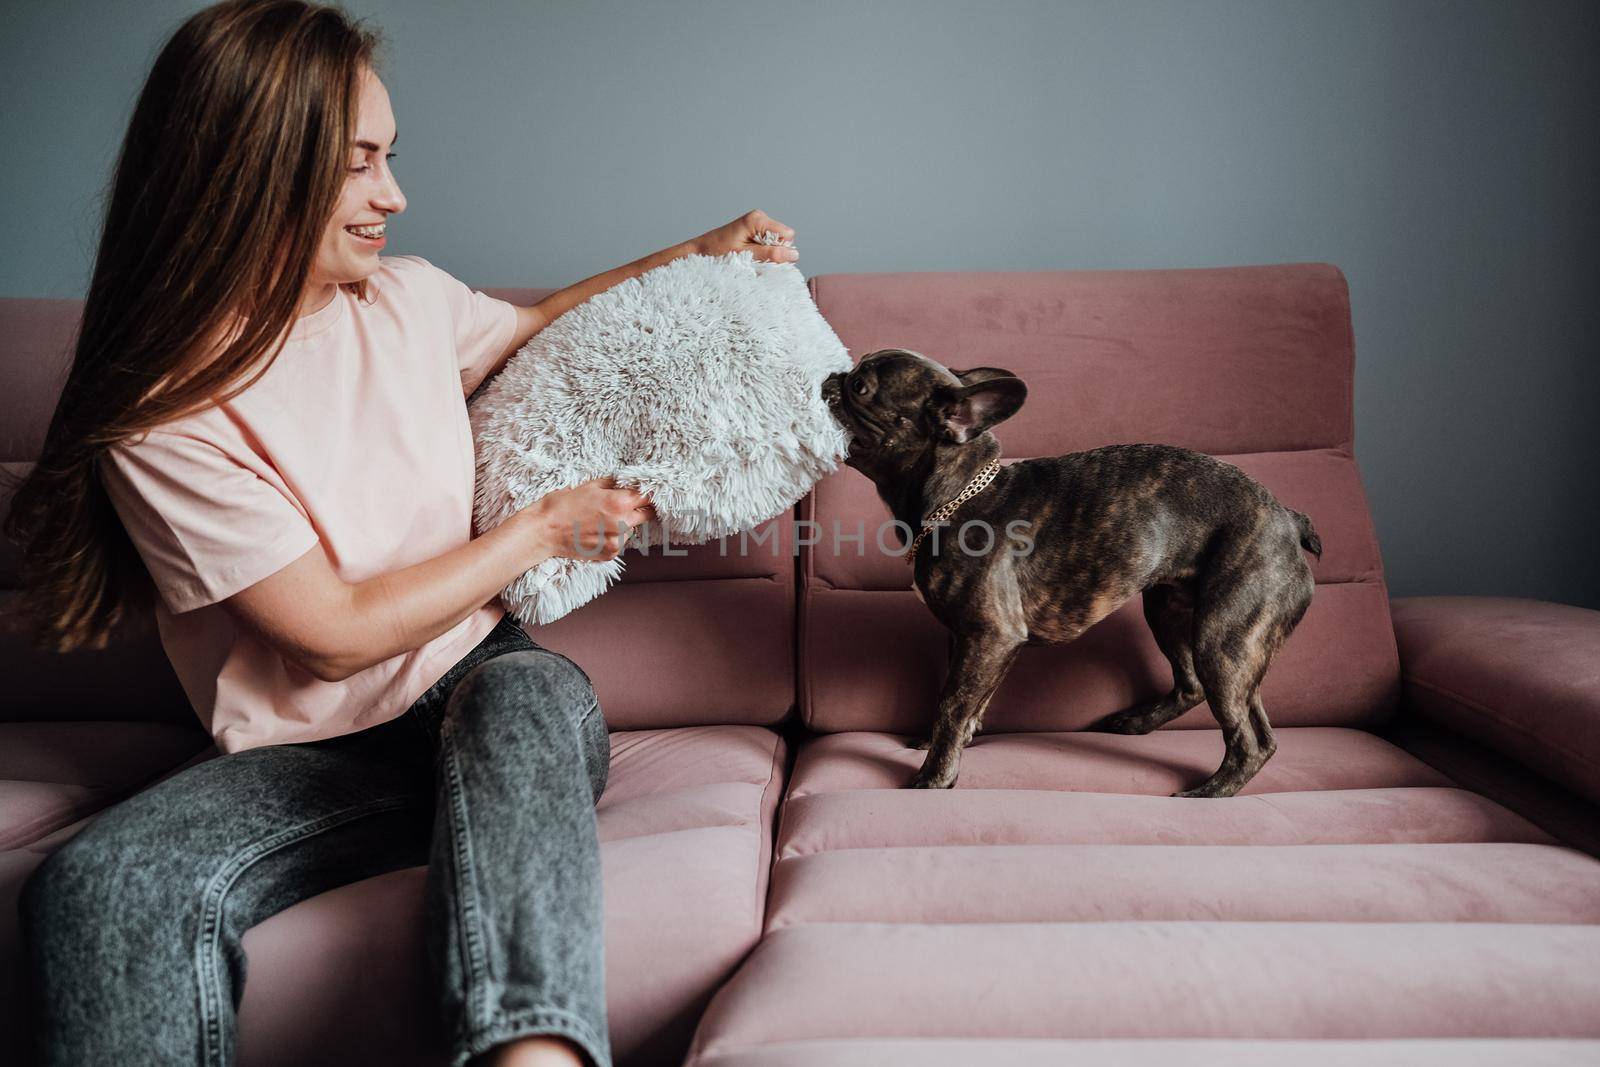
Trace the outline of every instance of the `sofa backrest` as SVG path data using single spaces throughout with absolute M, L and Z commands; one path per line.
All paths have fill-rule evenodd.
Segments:
M 1353 346 L 1347 285 L 1336 267 L 1314 264 L 1216 269 L 1083 272 L 846 274 L 814 277 L 812 296 L 855 360 L 879 348 L 908 348 L 955 368 L 997 365 L 1024 378 L 1030 391 L 1023 410 L 994 430 L 1009 460 L 1055 455 L 1114 443 L 1163 442 L 1203 451 L 1235 463 L 1268 487 L 1282 503 L 1311 516 L 1326 551 L 1312 566 L 1318 583 L 1312 606 L 1269 670 L 1262 696 L 1273 722 L 1288 725 L 1374 725 L 1392 712 L 1398 695 L 1398 665 L 1378 547 L 1353 453 Z M 868 478 L 843 467 L 820 483 L 802 507 L 805 528 L 800 607 L 800 709 L 808 726 L 822 732 L 869 729 L 922 734 L 930 727 L 948 654 L 947 635 L 911 590 L 910 567 L 876 545 L 876 529 L 890 517 Z M 1137 597 L 1071 644 L 1024 648 L 985 716 L 985 731 L 1069 730 L 1171 687 L 1171 672 L 1150 635 Z M 1204 704 L 1177 720 L 1176 726 L 1215 726 Z
M 1262 480 L 1284 503 L 1312 516 L 1325 547 L 1313 606 L 1267 676 L 1265 699 L 1275 723 L 1372 724 L 1390 713 L 1398 693 L 1398 669 L 1378 550 L 1352 451 L 1352 351 L 1347 286 L 1332 266 L 1299 265 L 1178 271 L 825 275 L 810 282 L 819 307 L 856 358 L 880 347 L 908 347 L 953 366 L 999 365 L 1023 375 L 1031 390 L 1027 406 L 997 431 L 1011 460 L 1118 442 L 1159 440 L 1221 455 Z M 878 729 L 921 733 L 930 721 L 947 652 L 944 632 L 911 592 L 908 567 L 876 550 L 871 533 L 888 515 L 865 477 L 843 468 L 750 543 L 689 547 L 681 557 L 629 552 L 621 586 L 533 635 L 540 643 L 574 657 L 592 675 L 613 730 L 714 723 L 775 724 L 799 704 L 806 723 L 819 731 Z M 6 628 L 17 583 L 15 550 L 0 543 L 0 663 L 10 680 L 0 718 L 194 718 L 152 631 L 126 633 L 107 650 L 58 656 L 32 650 Z M 985 730 L 1069 729 L 1167 687 L 1171 678 L 1134 603 L 1068 646 L 1025 649 L 989 711 Z M 7 399 L 0 458 L 9 473 L 21 473 L 36 459 L 64 376 L 81 301 L 0 299 L 0 387 Z M 796 545 L 794 518 L 821 523 L 817 545 Z M 551 289 L 489 289 L 501 298 L 531 304 Z M 865 544 L 833 541 L 832 522 L 869 531 Z M 1203 707 L 1174 725 L 1211 725 Z

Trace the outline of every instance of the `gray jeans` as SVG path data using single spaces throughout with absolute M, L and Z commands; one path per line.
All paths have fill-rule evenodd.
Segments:
M 199 763 L 110 808 L 44 861 L 23 888 L 20 909 L 35 999 L 36 1044 L 43 1064 L 233 1064 L 235 1012 L 244 988 L 243 931 L 300 900 L 368 876 L 427 863 L 425 910 L 427 954 L 453 1066 L 518 1036 L 559 1035 L 575 1041 L 598 1067 L 611 1064 L 604 996 L 601 878 L 594 806 L 606 785 L 610 743 L 590 680 L 570 659 L 537 646 L 509 616 L 400 717 L 376 727 L 323 741 L 260 747 Z

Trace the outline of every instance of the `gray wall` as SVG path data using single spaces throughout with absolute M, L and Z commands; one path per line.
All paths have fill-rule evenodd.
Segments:
M 1519 594 L 1600 607 L 1600 419 L 1600 210 L 1600 4 L 1540 2 L 872 3 L 434 3 L 429 0 L 354 0 L 390 37 L 386 75 L 402 132 L 397 170 L 412 206 L 394 230 L 391 252 L 417 251 L 477 284 L 565 285 L 704 231 L 756 206 L 797 228 L 805 272 L 1177 267 L 1317 260 L 1339 264 L 1351 279 L 1358 355 L 1357 446 L 1394 592 Z M 81 295 L 104 181 L 136 90 L 159 42 L 197 3 L 8 3 L 0 54 L 0 294 Z

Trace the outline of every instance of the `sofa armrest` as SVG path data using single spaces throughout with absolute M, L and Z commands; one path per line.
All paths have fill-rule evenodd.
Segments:
M 1493 749 L 1590 801 L 1600 801 L 1600 611 L 1526 599 L 1478 597 L 1396 597 L 1391 604 L 1402 675 L 1402 700 L 1405 711 Z

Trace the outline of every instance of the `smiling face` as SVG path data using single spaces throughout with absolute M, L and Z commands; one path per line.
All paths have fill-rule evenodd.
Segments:
M 341 195 L 320 242 L 307 283 L 302 312 L 317 309 L 330 298 L 334 286 L 360 281 L 377 272 L 380 252 L 385 245 L 384 225 L 388 216 L 402 212 L 407 204 L 388 165 L 397 130 L 387 91 L 375 73 L 368 69 L 362 75 L 355 137 L 346 160 L 347 170 Z

